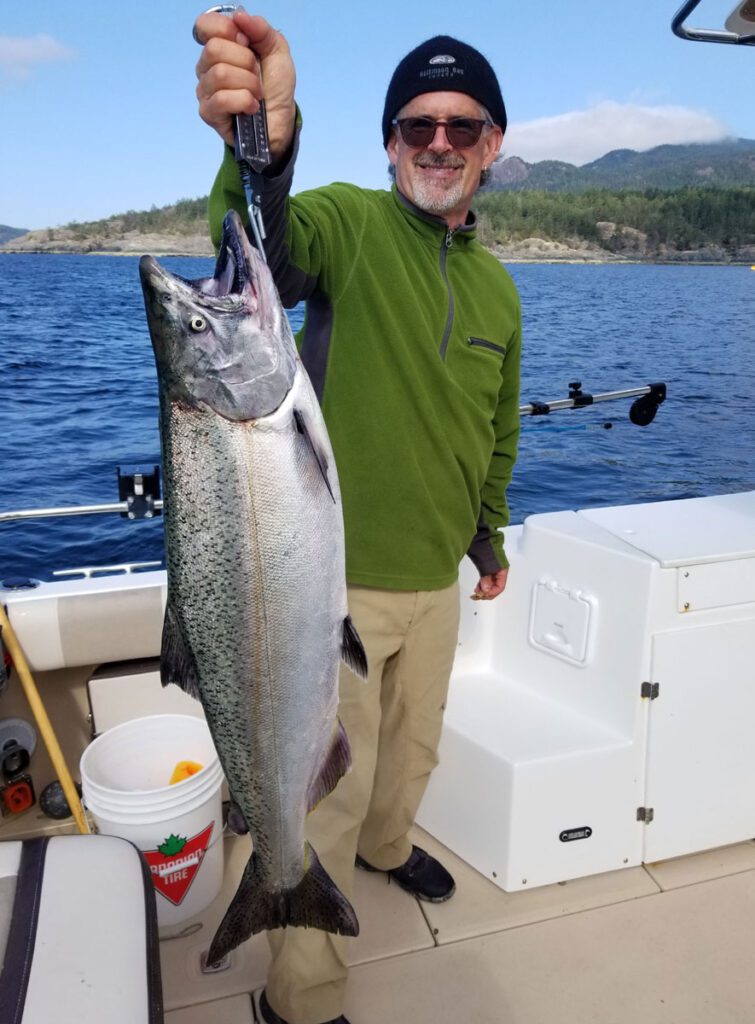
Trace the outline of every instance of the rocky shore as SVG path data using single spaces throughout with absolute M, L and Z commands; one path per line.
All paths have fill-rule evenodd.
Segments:
M 503 262 L 622 263 L 630 262 L 673 263 L 734 263 L 755 264 L 755 246 L 742 247 L 734 253 L 716 245 L 682 252 L 662 245 L 651 250 L 646 236 L 639 231 L 602 221 L 598 226 L 606 247 L 579 238 L 555 241 L 535 237 L 489 246 L 493 254 Z M 0 253 L 55 253 L 138 256 L 147 253 L 158 256 L 173 255 L 203 257 L 214 257 L 214 252 L 209 236 L 203 233 L 183 234 L 153 234 L 136 231 L 82 237 L 81 233 L 67 228 L 35 230 L 0 245 Z
M 623 263 L 731 264 L 755 265 L 755 246 L 741 247 L 733 253 L 719 246 L 708 246 L 693 250 L 678 250 L 663 245 L 653 248 L 645 244 L 637 244 L 637 240 L 630 237 L 627 244 L 617 248 L 604 248 L 594 243 L 579 239 L 571 239 L 564 242 L 557 242 L 534 237 L 506 244 L 496 244 L 489 248 L 502 262 Z
M 53 253 L 119 255 L 141 255 L 146 253 L 159 255 L 214 256 L 214 250 L 208 234 L 152 234 L 136 231 L 112 233 L 107 236 L 93 235 L 82 237 L 81 233 L 68 228 L 56 228 L 32 231 L 17 237 L 0 246 L 0 254 L 9 252 L 22 253 Z

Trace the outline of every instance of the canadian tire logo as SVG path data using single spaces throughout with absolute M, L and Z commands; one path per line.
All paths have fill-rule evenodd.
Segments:
M 169 836 L 154 850 L 142 851 L 150 869 L 155 890 L 175 906 L 179 906 L 186 896 L 197 874 L 202 861 L 209 846 L 215 823 L 213 821 L 202 831 L 190 839 L 173 834 Z

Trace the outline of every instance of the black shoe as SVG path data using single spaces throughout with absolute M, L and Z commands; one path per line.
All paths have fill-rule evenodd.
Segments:
M 264 1024 L 287 1024 L 287 1022 L 280 1018 L 271 1007 L 266 997 L 264 989 L 259 998 L 259 1010 Z M 337 1018 L 322 1024 L 349 1024 L 347 1019 L 342 1015 Z
M 439 903 L 447 900 L 455 893 L 455 882 L 449 872 L 433 857 L 417 846 L 413 846 L 410 857 L 403 865 L 385 872 L 391 878 L 395 879 L 401 887 L 423 901 Z M 357 854 L 356 865 L 365 870 L 375 872 L 381 870 L 370 865 Z

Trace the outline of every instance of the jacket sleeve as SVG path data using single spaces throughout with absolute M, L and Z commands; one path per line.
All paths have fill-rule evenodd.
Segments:
M 521 350 L 521 307 L 517 304 L 517 322 L 502 367 L 502 381 L 497 409 L 493 423 L 495 439 L 493 451 L 486 479 L 481 490 L 481 504 L 476 533 L 467 551 L 481 576 L 493 574 L 509 565 L 505 552 L 502 528 L 509 523 L 509 511 L 506 494 L 516 459 L 520 425 L 519 403 Z

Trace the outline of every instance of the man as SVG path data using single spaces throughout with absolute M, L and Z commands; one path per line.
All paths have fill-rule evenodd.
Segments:
M 308 836 L 328 873 L 346 895 L 352 894 L 354 865 L 385 872 L 419 899 L 441 901 L 453 895 L 454 881 L 442 865 L 407 839 L 436 757 L 458 629 L 458 564 L 467 552 L 481 574 L 473 597 L 491 600 L 504 590 L 508 568 L 500 529 L 508 520 L 505 492 L 516 457 L 521 317 L 514 284 L 499 263 L 476 242 L 471 200 L 501 146 L 507 118 L 497 79 L 484 56 L 450 37 L 435 37 L 408 54 L 395 71 L 387 92 L 382 129 L 396 183 L 391 191 L 367 191 L 342 183 L 288 198 L 301 123 L 294 100 L 295 71 L 285 39 L 261 18 L 237 12 L 232 20 L 214 13 L 201 16 L 194 34 L 204 46 L 197 68 L 200 114 L 228 144 L 210 199 L 210 227 L 216 241 L 227 208 L 246 209 L 233 152 L 232 114 L 256 112 L 264 91 L 273 164 L 266 177 L 263 205 L 268 259 L 285 305 L 307 300 L 306 322 L 299 339 L 302 357 L 321 402 L 337 461 L 343 499 L 350 612 L 364 644 L 370 668 L 367 685 L 342 669 L 339 714 L 352 745 L 353 768 L 308 820 Z M 267 1024 L 349 1024 L 341 1014 L 346 978 L 345 939 L 312 929 L 290 928 L 270 933 L 273 961 L 258 1012 Z

